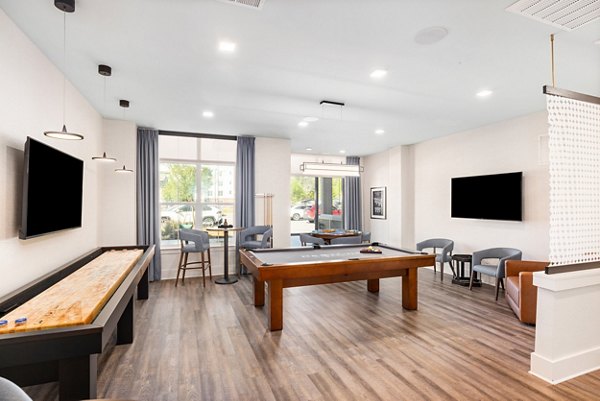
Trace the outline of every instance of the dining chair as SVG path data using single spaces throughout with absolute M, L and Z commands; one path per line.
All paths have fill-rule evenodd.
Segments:
M 301 244 L 302 246 L 311 245 L 326 245 L 326 241 L 321 238 L 319 238 L 309 235 L 311 234 L 307 234 L 303 233 L 304 234 L 300 234 L 300 238 Z
M 357 235 L 355 236 L 341 237 L 337 238 L 333 238 L 329 241 L 331 245 L 350 244 L 361 244 L 362 242 L 362 237 L 361 235 Z

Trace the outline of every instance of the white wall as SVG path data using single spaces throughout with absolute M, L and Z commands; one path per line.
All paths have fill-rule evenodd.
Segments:
M 414 248 L 415 242 L 429 238 L 440 237 L 453 239 L 455 243 L 455 253 L 470 253 L 476 250 L 492 247 L 514 247 L 523 250 L 523 259 L 548 260 L 549 197 L 548 170 L 544 137 L 547 133 L 547 116 L 544 111 L 523 117 L 405 147 L 399 147 L 365 158 L 365 171 L 363 178 L 365 229 L 371 229 L 373 240 Z M 510 222 L 450 218 L 450 184 L 453 177 L 511 172 L 523 171 L 524 222 Z M 369 220 L 369 187 L 387 186 L 388 220 Z M 489 196 L 502 197 L 502 191 L 491 194 L 480 194 L 483 202 Z M 478 196 L 475 188 L 472 196 Z
M 286 139 L 262 138 L 256 138 L 255 145 L 255 173 L 256 177 L 255 190 L 257 194 L 269 193 L 274 195 L 273 200 L 273 213 L 274 247 L 288 247 L 290 243 L 290 220 L 289 216 L 290 204 L 290 166 L 291 148 L 290 141 Z M 256 198 L 256 224 L 261 226 L 263 213 L 263 200 Z
M 547 162 L 540 153 L 540 137 L 547 135 L 547 113 L 541 112 L 532 115 L 421 143 L 414 146 L 415 186 L 415 239 L 419 241 L 427 238 L 438 237 L 449 238 L 455 241 L 455 253 L 470 253 L 475 250 L 493 247 L 513 247 L 523 250 L 523 259 L 538 260 L 549 260 L 549 178 Z M 450 179 L 454 177 L 512 172 L 523 171 L 523 222 L 512 222 L 450 218 Z M 475 187 L 472 196 L 481 196 L 483 202 L 488 197 L 502 197 L 502 189 L 490 194 L 479 194 Z
M 362 163 L 365 167 L 361 182 L 361 189 L 363 197 L 363 231 L 371 231 L 371 240 L 414 249 L 413 188 L 413 172 L 411 147 L 399 146 L 380 153 L 362 158 Z M 386 219 L 370 219 L 370 191 L 372 187 L 386 187 Z
M 105 163 L 99 162 L 97 167 L 100 172 L 100 180 L 101 188 L 98 212 L 102 222 L 99 226 L 99 238 L 101 246 L 109 246 L 136 245 L 136 174 L 119 174 L 114 172 L 114 168 L 122 168 L 124 164 L 129 169 L 136 170 L 136 136 L 137 128 L 135 123 L 127 121 L 113 120 L 103 120 L 102 133 L 103 141 L 102 152 L 107 152 L 107 156 L 117 158 L 117 163 Z
M 0 86 L 1 90 L 0 103 L 0 258 L 0 297 L 98 246 L 98 168 L 90 159 L 100 151 L 102 124 L 101 117 L 77 91 L 67 81 L 66 94 L 67 126 L 70 130 L 83 133 L 86 138 L 82 141 L 60 141 L 43 136 L 43 132 L 50 129 L 59 130 L 62 126 L 62 97 L 63 75 L 0 9 Z M 17 239 L 20 221 L 22 184 L 23 150 L 27 135 L 85 161 L 83 228 L 62 231 L 28 240 Z M 60 196 L 50 192 L 48 196 Z

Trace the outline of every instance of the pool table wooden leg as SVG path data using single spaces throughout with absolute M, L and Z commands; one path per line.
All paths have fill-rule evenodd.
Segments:
M 417 268 L 408 268 L 405 275 L 402 278 L 402 304 L 403 308 L 410 310 L 417 310 Z
M 379 279 L 370 279 L 368 280 L 367 281 L 367 287 L 369 292 L 375 293 L 379 292 Z
M 282 280 L 271 280 L 268 282 L 269 286 L 269 317 L 269 329 L 272 331 L 278 330 L 282 330 L 283 324 L 283 284 Z
M 265 282 L 263 281 L 259 281 L 255 278 L 257 277 L 252 276 L 254 285 L 254 305 L 257 306 L 262 306 L 264 305 L 265 295 Z

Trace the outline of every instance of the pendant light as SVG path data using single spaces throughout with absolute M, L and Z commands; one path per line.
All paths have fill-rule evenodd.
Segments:
M 128 100 L 121 99 L 120 101 L 119 99 L 119 106 L 123 108 L 124 110 L 123 112 L 125 116 L 125 111 L 128 107 L 129 109 L 129 104 L 130 104 Z M 133 173 L 133 170 L 131 169 L 127 169 L 125 165 L 122 165 L 124 166 L 120 169 L 115 169 L 114 171 L 117 173 Z
M 98 73 L 104 77 L 104 95 L 103 93 L 104 105 L 106 102 L 106 77 L 111 76 L 112 72 L 112 68 L 107 65 L 100 64 L 98 67 Z M 116 162 L 117 158 L 108 157 L 105 151 L 102 156 L 96 156 L 92 157 L 92 160 L 102 162 Z
M 73 13 L 75 10 L 75 0 L 55 0 L 54 5 L 64 13 L 63 16 L 63 126 L 61 131 L 45 131 L 44 135 L 52 138 L 70 140 L 83 140 L 84 136 L 81 134 L 68 131 L 66 127 L 66 66 L 67 68 L 66 59 L 66 13 Z
M 123 165 L 123 167 L 119 169 L 117 169 L 113 170 L 117 173 L 133 173 L 133 170 L 131 169 L 127 169 L 125 165 Z

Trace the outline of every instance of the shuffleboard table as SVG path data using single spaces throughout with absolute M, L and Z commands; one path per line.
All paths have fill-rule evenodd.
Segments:
M 97 362 L 98 356 L 105 348 L 115 332 L 117 344 L 132 343 L 134 335 L 134 294 L 139 299 L 148 299 L 148 267 L 154 254 L 154 246 L 143 246 L 98 248 L 81 257 L 0 299 L 0 341 L 0 376 L 8 378 L 21 386 L 26 386 L 54 381 L 59 381 L 59 400 L 64 401 L 96 398 Z
M 240 250 L 241 263 L 251 272 L 254 284 L 254 306 L 263 306 L 265 301 L 265 283 L 268 283 L 268 326 L 271 331 L 283 329 L 283 288 L 361 280 L 367 280 L 367 288 L 369 292 L 379 292 L 379 278 L 402 276 L 402 306 L 409 310 L 417 310 L 417 268 L 433 265 L 435 256 L 374 243 L 373 246 L 380 249 L 383 253 L 360 253 L 366 245 L 341 245 L 288 248 L 280 249 Z

